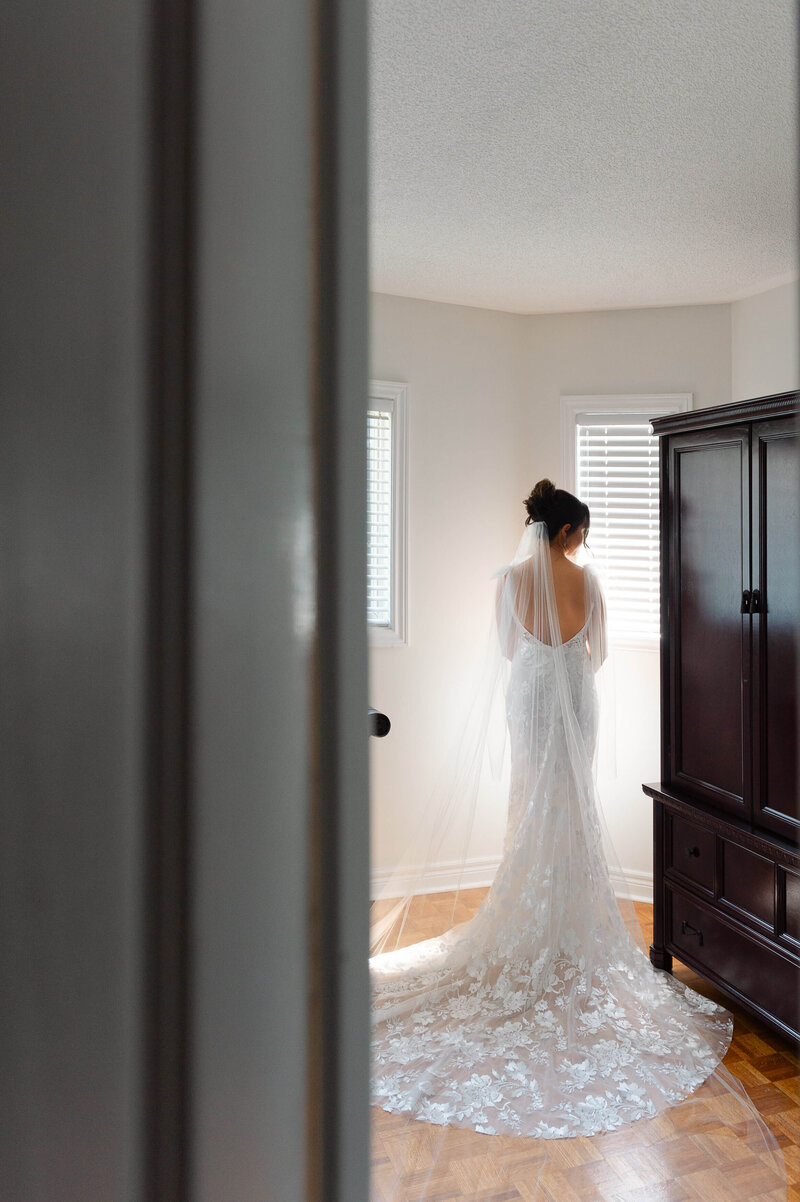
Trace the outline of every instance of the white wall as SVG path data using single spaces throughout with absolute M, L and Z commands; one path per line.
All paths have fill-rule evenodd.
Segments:
M 409 647 L 373 647 L 370 653 L 370 703 L 388 713 L 394 726 L 388 738 L 371 742 L 373 870 L 379 872 L 397 859 L 407 832 L 430 790 L 463 689 L 469 659 L 481 650 L 491 616 L 490 572 L 513 554 L 526 515 L 521 501 L 544 474 L 561 481 L 560 394 L 691 392 L 695 408 L 724 404 L 732 399 L 732 371 L 751 397 L 794 387 L 789 371 L 796 362 L 790 286 L 780 295 L 729 304 L 527 316 L 376 294 L 372 298 L 372 377 L 409 383 Z M 601 786 L 611 839 L 622 866 L 645 897 L 652 870 L 651 804 L 641 790 L 642 782 L 658 780 L 660 770 L 658 664 L 656 652 L 617 651 L 617 778 Z M 477 817 L 471 856 L 488 859 L 499 857 L 504 821 L 503 798 L 487 794 Z M 760 331 L 766 322 L 772 331 L 768 351 Z M 443 848 L 442 860 L 458 852 Z
M 732 400 L 740 400 L 798 389 L 800 385 L 800 369 L 798 359 L 798 280 L 735 302 L 731 306 L 732 360 Z
M 371 739 L 373 868 L 379 870 L 395 860 L 428 794 L 458 708 L 471 658 L 485 639 L 491 601 L 490 573 L 514 552 L 516 530 L 526 516 L 521 502 L 529 490 L 524 451 L 524 316 L 383 295 L 372 296 L 372 378 L 408 381 L 409 505 L 409 642 L 407 647 L 373 647 L 370 653 L 370 704 L 390 715 L 392 730 L 385 739 Z M 499 850 L 498 837 L 481 822 L 477 834 L 490 856 Z

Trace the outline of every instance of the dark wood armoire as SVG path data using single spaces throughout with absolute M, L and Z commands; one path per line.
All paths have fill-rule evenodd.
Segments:
M 655 418 L 652 425 L 660 440 L 661 628 L 661 781 L 642 785 L 654 802 L 654 935 L 650 955 L 655 967 L 671 969 L 673 955 L 716 984 L 724 993 L 791 1040 L 800 1036 L 800 808 L 798 804 L 798 653 L 800 642 L 800 461 L 798 457 L 798 392 Z

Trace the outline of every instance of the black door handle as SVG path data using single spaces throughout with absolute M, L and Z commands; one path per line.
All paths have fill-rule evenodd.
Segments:
M 758 613 L 762 612 L 761 607 L 761 595 L 759 590 L 755 589 L 752 593 L 751 610 L 752 613 Z
M 745 614 L 751 612 L 751 594 L 750 590 L 743 590 L 740 613 Z
M 383 737 L 387 735 L 391 727 L 391 724 L 388 716 L 370 707 L 368 710 L 369 734 L 378 737 Z
M 700 852 L 698 847 L 686 847 L 686 853 L 688 857 L 699 857 Z
M 682 921 L 681 926 L 681 933 L 690 935 L 691 936 L 697 936 L 699 941 L 698 946 L 703 946 L 703 935 L 701 931 L 694 928 L 688 923 L 686 921 Z

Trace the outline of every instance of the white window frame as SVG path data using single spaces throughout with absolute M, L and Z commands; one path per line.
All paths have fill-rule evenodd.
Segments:
M 649 394 L 565 395 L 561 397 L 562 476 L 567 490 L 576 494 L 576 419 L 579 414 L 604 415 L 620 415 L 645 412 L 655 417 L 693 409 L 693 393 L 667 394 Z M 614 647 L 626 650 L 658 651 L 660 646 L 659 638 L 618 635 L 612 639 Z
M 370 379 L 368 409 L 383 409 L 392 412 L 392 548 L 391 607 L 393 620 L 389 627 L 367 621 L 369 646 L 408 646 L 408 383 Z

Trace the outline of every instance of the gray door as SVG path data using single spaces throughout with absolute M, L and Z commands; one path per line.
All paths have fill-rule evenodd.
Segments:
M 242 0 L 122 0 L 110 6 L 46 1 L 7 9 L 2 43 L 4 224 L 0 325 L 0 886 L 1 1024 L 0 1196 L 6 1202 L 254 1202 L 367 1197 L 367 815 L 364 414 L 367 380 L 366 41 L 363 1 L 253 5 Z

